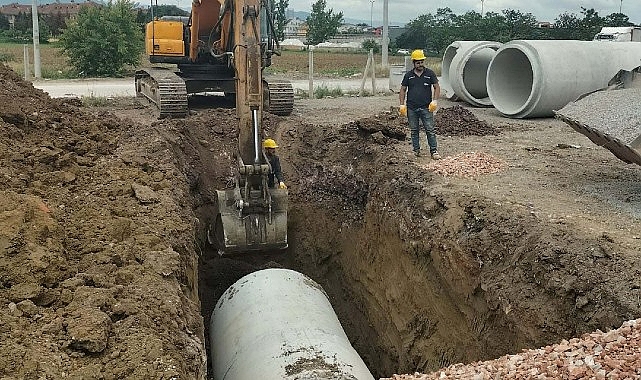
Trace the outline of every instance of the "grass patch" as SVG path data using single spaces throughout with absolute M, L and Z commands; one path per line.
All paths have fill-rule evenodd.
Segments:
M 336 87 L 331 89 L 326 86 L 320 86 L 314 89 L 314 97 L 318 99 L 322 98 L 333 97 L 342 97 L 343 95 L 343 90 L 340 88 Z
M 41 70 L 43 78 L 53 79 L 70 78 L 74 78 L 72 65 L 70 65 L 67 57 L 62 54 L 62 51 L 55 42 L 50 44 L 40 44 Z M 10 59 L 3 62 L 20 76 L 24 76 L 24 61 L 23 63 L 24 51 L 23 44 L 15 43 L 5 43 L 0 43 L 0 51 Z M 29 49 L 29 59 L 31 74 L 33 76 L 33 45 L 27 45 Z
M 107 97 L 96 97 L 92 95 L 93 96 L 83 96 L 81 97 L 82 103 L 84 106 L 89 107 L 106 107 L 111 105 L 112 103 L 112 99 Z

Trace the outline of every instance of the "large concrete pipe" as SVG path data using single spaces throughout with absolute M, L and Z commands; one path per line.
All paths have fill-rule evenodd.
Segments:
M 639 65 L 641 58 L 641 43 L 615 43 L 596 41 L 515 40 L 508 43 L 499 49 L 490 64 L 487 75 L 488 94 L 492 104 L 504 115 L 515 118 L 540 117 L 552 116 L 554 110 L 558 110 L 582 95 L 607 86 L 610 79 L 621 70 L 631 70 Z
M 463 100 L 472 105 L 479 107 L 492 105 L 488 96 L 486 83 L 487 71 L 490 63 L 497 51 L 502 45 L 501 43 L 488 41 L 455 41 L 446 48 L 442 63 L 442 67 L 441 86 L 446 93 L 446 97 L 452 99 L 451 92 L 456 96 L 454 98 Z
M 271 380 L 294 379 L 374 379 L 358 354 L 351 345 L 323 289 L 307 276 L 291 270 L 281 269 L 266 269 L 247 275 L 228 288 L 219 300 L 211 316 L 210 335 L 212 368 L 215 380 L 236 380 L 259 379 Z

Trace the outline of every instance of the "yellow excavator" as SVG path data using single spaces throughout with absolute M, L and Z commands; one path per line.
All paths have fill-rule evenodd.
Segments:
M 270 12 L 273 8 L 271 0 L 248 1 L 236 0 L 193 0 L 190 17 L 166 16 L 149 22 L 146 26 L 145 38 L 146 52 L 151 64 L 170 64 L 177 66 L 177 70 L 164 67 L 157 67 L 137 70 L 135 74 L 135 87 L 137 96 L 145 97 L 160 110 L 160 117 L 185 117 L 188 113 L 188 94 L 212 92 L 224 93 L 229 98 L 239 93 L 238 83 L 244 79 L 240 74 L 248 71 L 248 64 L 254 65 L 253 69 L 270 67 L 272 55 L 279 55 L 278 44 L 274 34 L 273 20 Z M 292 113 L 294 93 L 290 82 L 276 81 L 268 83 L 260 76 L 256 79 L 264 89 L 263 99 L 266 110 L 277 115 L 287 116 Z M 235 57 L 239 53 L 243 58 L 247 48 L 244 40 L 251 32 L 255 35 L 261 48 L 258 57 L 240 60 Z
M 220 254 L 258 250 L 283 249 L 287 247 L 287 215 L 288 197 L 286 189 L 273 189 L 268 187 L 269 162 L 262 150 L 262 115 L 267 106 L 270 112 L 281 115 L 289 115 L 293 107 L 293 90 L 289 83 L 267 84 L 263 79 L 263 69 L 270 65 L 272 55 L 277 54 L 271 15 L 271 0 L 193 0 L 191 16 L 186 20 L 154 20 L 146 25 L 146 43 L 150 61 L 154 63 L 176 63 L 179 71 L 160 68 L 140 70 L 136 73 L 136 91 L 157 105 L 162 116 L 183 116 L 187 114 L 187 93 L 216 91 L 235 95 L 239 126 L 236 183 L 234 189 L 217 191 L 215 216 L 208 229 L 208 241 L 218 248 Z

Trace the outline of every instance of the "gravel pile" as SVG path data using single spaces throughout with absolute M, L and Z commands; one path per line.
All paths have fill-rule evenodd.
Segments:
M 577 120 L 589 127 L 594 128 L 601 132 L 619 140 L 627 145 L 631 143 L 641 135 L 641 88 L 632 88 L 610 91 L 599 91 L 577 101 L 569 104 L 556 113 L 569 119 Z
M 641 88 L 630 88 L 617 90 L 596 92 L 568 105 L 559 111 L 555 112 L 556 117 L 564 121 L 576 131 L 585 135 L 594 143 L 609 150 L 617 157 L 627 163 L 635 163 L 641 166 L 641 149 L 638 144 L 641 139 Z
M 507 166 L 504 162 L 489 154 L 482 152 L 466 152 L 455 156 L 445 157 L 438 161 L 431 161 L 426 167 L 430 170 L 432 170 L 438 174 L 445 176 L 474 177 L 483 174 L 489 174 L 498 172 L 502 170 Z
M 498 130 L 484 121 L 479 120 L 471 111 L 459 105 L 456 105 L 451 107 L 443 108 L 437 111 L 434 116 L 435 130 L 438 135 L 451 136 L 470 136 L 474 135 L 479 136 L 494 135 L 498 135 Z
M 525 350 L 520 354 L 504 356 L 493 361 L 478 362 L 467 365 L 457 364 L 429 374 L 397 375 L 382 380 L 420 380 L 443 379 L 479 380 L 492 379 L 641 379 L 641 351 L 639 347 L 641 343 L 641 319 L 626 321 L 619 329 L 606 332 L 597 331 L 569 341 L 565 340 L 558 344 L 533 350 Z

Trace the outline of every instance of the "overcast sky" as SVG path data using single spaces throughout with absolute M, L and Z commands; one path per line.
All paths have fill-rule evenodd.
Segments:
M 500 0 L 471 0 L 389 0 L 388 5 L 390 23 L 395 22 L 405 23 L 422 14 L 433 13 L 439 8 L 450 7 L 455 14 L 461 14 L 472 10 L 481 13 L 481 7 L 483 3 L 483 12 L 500 12 L 504 9 L 511 9 L 533 14 L 540 21 L 548 21 L 553 22 L 556 17 L 564 12 L 573 13 L 580 17 L 581 7 L 594 8 L 602 18 L 612 13 L 618 13 L 621 5 L 622 12 L 630 17 L 631 22 L 637 24 L 641 23 L 641 0 Z M 327 8 L 332 9 L 336 12 L 343 11 L 344 17 L 369 21 L 371 17 L 376 25 L 382 24 L 383 15 L 383 0 L 374 0 L 373 4 L 368 0 L 327 0 Z M 315 0 L 289 0 L 290 9 L 309 12 Z

